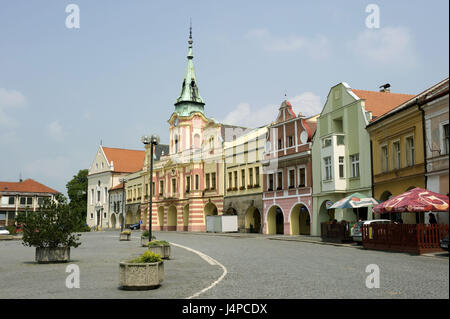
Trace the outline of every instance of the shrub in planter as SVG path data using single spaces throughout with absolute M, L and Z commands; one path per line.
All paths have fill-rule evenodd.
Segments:
M 141 290 L 158 288 L 164 279 L 164 265 L 160 255 L 148 250 L 138 258 L 128 261 L 124 261 L 119 264 L 119 283 L 121 289 L 130 290 Z
M 147 245 L 149 250 L 153 252 L 153 253 L 160 254 L 163 259 L 169 259 L 171 250 L 170 247 L 170 243 L 166 241 L 162 240 L 151 240 Z
M 146 247 L 148 245 L 149 239 L 149 234 L 148 230 L 144 230 L 141 236 L 141 246 Z M 156 237 L 152 235 L 152 240 L 156 239 Z
M 67 200 L 62 194 L 57 194 L 54 201 L 49 199 L 45 199 L 42 205 L 36 211 L 19 213 L 16 220 L 23 225 L 23 245 L 36 248 L 35 260 L 40 263 L 63 262 L 69 261 L 70 257 L 70 247 L 76 248 L 80 245 L 79 238 L 82 234 L 76 234 L 76 230 L 80 222 L 79 214 L 70 210 Z
M 132 230 L 125 230 L 120 233 L 120 237 L 119 240 L 122 241 L 130 241 L 131 231 Z

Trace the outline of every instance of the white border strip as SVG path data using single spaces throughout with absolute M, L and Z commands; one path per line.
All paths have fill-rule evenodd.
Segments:
M 205 292 L 213 287 L 223 280 L 223 278 L 227 275 L 227 271 L 226 267 L 211 257 L 201 252 L 188 247 L 177 244 L 171 242 L 171 246 L 172 245 L 185 249 L 194 253 L 198 255 L 207 262 L 211 265 L 216 265 L 220 266 L 223 270 L 224 271 L 222 275 L 214 282 L 211 285 L 204 289 L 185 299 L 191 299 L 197 297 L 201 294 Z

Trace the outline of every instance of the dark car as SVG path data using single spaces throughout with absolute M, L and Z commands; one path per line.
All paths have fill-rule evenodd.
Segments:
M 449 241 L 449 237 L 447 235 L 446 237 L 440 240 L 440 242 L 439 246 L 443 249 L 449 251 L 448 245 Z
M 140 225 L 138 222 L 137 224 L 133 224 L 129 226 L 129 229 L 134 230 L 140 229 Z

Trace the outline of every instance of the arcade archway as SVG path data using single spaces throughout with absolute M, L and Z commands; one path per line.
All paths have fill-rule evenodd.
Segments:
M 245 228 L 248 232 L 253 233 L 260 233 L 261 231 L 261 215 L 259 211 L 256 207 L 252 206 L 247 211 L 245 215 Z
M 276 206 L 272 206 L 269 210 L 267 214 L 267 234 L 271 235 L 278 234 L 284 234 L 284 216 L 283 212 L 280 207 Z
M 310 227 L 311 223 L 310 218 L 310 214 L 308 208 L 304 204 L 300 203 L 295 205 L 292 209 L 290 217 L 290 227 L 291 235 L 310 235 Z

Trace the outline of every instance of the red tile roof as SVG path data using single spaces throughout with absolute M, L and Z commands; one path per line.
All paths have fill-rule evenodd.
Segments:
M 401 104 L 415 97 L 416 95 L 385 92 L 370 91 L 353 89 L 351 90 L 361 99 L 365 99 L 365 110 L 372 112 L 373 118 L 378 117 L 388 112 L 396 107 Z
M 130 173 L 138 171 L 142 169 L 144 163 L 145 155 L 145 151 L 137 150 L 122 149 L 118 148 L 102 147 L 104 153 L 105 153 L 107 160 L 109 164 L 113 161 L 114 169 L 115 172 L 123 172 Z
M 59 192 L 42 184 L 31 179 L 26 180 L 21 182 L 0 182 L 0 192 L 10 192 L 31 193 L 51 193 L 55 194 L 59 193 Z
M 123 183 L 121 183 L 117 185 L 112 187 L 111 189 L 110 187 L 110 191 L 121 189 L 123 189 Z

